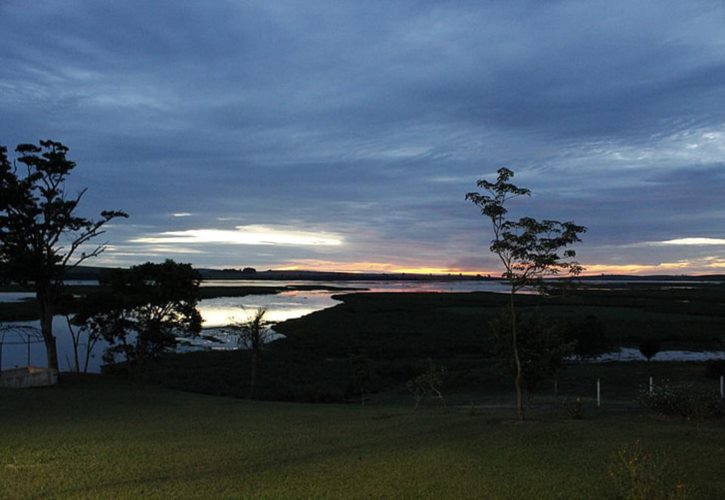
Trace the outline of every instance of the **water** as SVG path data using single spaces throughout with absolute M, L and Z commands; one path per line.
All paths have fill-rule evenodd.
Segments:
M 508 287 L 505 283 L 497 281 L 480 281 L 476 280 L 462 281 L 431 281 L 383 280 L 357 281 L 353 280 L 343 281 L 326 281 L 298 280 L 292 281 L 276 280 L 208 280 L 203 282 L 200 286 L 241 287 L 245 286 L 262 287 L 282 287 L 289 286 L 332 287 L 359 290 L 338 290 L 330 292 L 324 292 L 333 294 L 348 293 L 352 291 L 359 292 L 472 292 L 485 292 L 508 293 Z
M 245 322 L 260 308 L 265 308 L 267 312 L 265 318 L 269 321 L 275 323 L 303 316 L 319 310 L 334 306 L 334 305 L 340 303 L 330 297 L 335 293 L 327 291 L 288 291 L 272 295 L 252 295 L 241 297 L 221 297 L 199 301 L 198 308 L 202 315 L 204 328 L 210 328 L 219 327 L 234 322 Z
M 35 293 L 31 292 L 0 292 L 0 303 L 16 302 L 20 302 L 26 300 L 35 298 Z
M 664 350 L 659 352 L 651 358 L 651 361 L 662 362 L 701 361 L 716 359 L 725 359 L 725 351 L 701 351 L 679 350 Z M 585 361 L 585 362 L 598 363 L 617 361 L 645 361 L 646 359 L 640 352 L 638 348 L 633 348 L 623 347 L 619 351 L 609 352 Z
M 14 345 L 7 343 L 20 340 L 16 336 L 6 335 L 2 350 L 1 366 L 3 370 L 24 366 L 28 364 L 35 366 L 47 366 L 45 347 L 43 343 L 38 343 L 30 345 L 30 355 L 29 359 L 27 345 Z M 53 329 L 56 339 L 59 361 L 61 370 L 70 370 L 73 356 L 71 337 L 65 316 L 55 316 L 53 320 Z M 89 371 L 96 373 L 100 372 L 101 360 L 101 355 L 107 344 L 99 342 L 89 363 Z M 29 326 L 39 330 L 40 326 L 39 321 L 17 321 L 11 323 L 15 325 Z

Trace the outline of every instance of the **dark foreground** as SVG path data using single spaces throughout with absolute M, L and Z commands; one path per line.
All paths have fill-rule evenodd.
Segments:
M 408 498 L 624 498 L 640 489 L 694 499 L 712 499 L 725 497 L 725 426 L 715 421 L 692 422 L 679 419 L 660 419 L 649 413 L 587 407 L 584 420 L 572 420 L 559 410 L 542 408 L 534 412 L 531 420 L 520 424 L 510 419 L 511 408 L 478 407 L 426 408 L 415 411 L 397 406 L 313 405 L 248 401 L 191 394 L 102 378 L 66 379 L 60 387 L 20 391 L 0 390 L 0 496 L 7 498 L 52 497 L 75 498 L 180 498 L 303 497 L 340 498 L 385 497 Z

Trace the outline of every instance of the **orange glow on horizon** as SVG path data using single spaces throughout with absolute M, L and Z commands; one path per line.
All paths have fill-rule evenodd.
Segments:
M 361 273 L 443 275 L 489 276 L 498 278 L 503 272 L 499 269 L 467 269 L 455 267 L 441 267 L 415 263 L 355 262 L 340 262 L 310 259 L 302 260 L 297 263 L 280 266 L 274 266 L 274 270 L 287 271 L 307 271 Z M 685 274 L 694 275 L 723 273 L 725 269 L 725 259 L 713 258 L 700 259 L 702 260 L 688 261 L 664 262 L 656 264 L 586 264 L 581 276 L 614 275 L 624 275 Z
M 302 260 L 299 263 L 280 266 L 275 266 L 274 269 L 282 271 L 308 271 L 331 272 L 366 273 L 411 274 L 437 274 L 441 275 L 452 274 L 474 275 L 483 273 L 477 271 L 457 268 L 435 267 L 423 265 L 374 262 L 340 262 L 317 260 Z

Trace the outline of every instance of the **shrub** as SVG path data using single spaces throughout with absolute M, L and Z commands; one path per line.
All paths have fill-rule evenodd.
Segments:
M 716 360 L 708 360 L 705 367 L 705 376 L 712 379 L 718 379 L 725 374 L 725 360 L 720 359 Z
M 630 500 L 685 499 L 685 490 L 684 486 L 673 473 L 673 466 L 662 453 L 651 453 L 644 450 L 641 444 L 638 440 L 633 445 L 625 447 L 614 454 L 609 472 L 610 477 L 614 483 L 614 487 L 618 498 Z
M 415 408 L 417 409 L 420 403 L 425 400 L 435 400 L 441 402 L 443 406 L 447 406 L 443 395 L 442 390 L 447 374 L 445 367 L 437 367 L 430 358 L 428 366 L 426 371 L 408 382 L 407 386 L 413 395 L 415 402 Z
M 596 316 L 590 314 L 581 320 L 567 320 L 565 324 L 565 337 L 569 343 L 575 340 L 574 349 L 574 354 L 580 358 L 592 358 L 611 350 L 613 349 L 606 337 L 606 328 L 603 322 L 599 320 Z
M 566 326 L 563 322 L 553 320 L 543 314 L 537 309 L 532 312 L 520 313 L 517 317 L 517 343 L 522 372 L 522 386 L 530 395 L 540 389 L 542 382 L 555 376 L 561 367 L 563 359 L 572 353 L 576 342 L 565 340 Z M 495 337 L 494 351 L 501 369 L 510 373 L 515 377 L 517 370 L 513 356 L 511 318 L 509 310 L 491 322 L 491 327 Z
M 673 384 L 666 381 L 655 386 L 650 394 L 648 390 L 641 391 L 639 400 L 642 405 L 664 415 L 678 416 L 689 419 L 700 419 L 710 417 L 720 417 L 725 416 L 725 402 L 713 391 L 704 390 L 689 383 L 681 383 Z
M 573 402 L 567 401 L 563 401 L 561 404 L 561 409 L 571 418 L 576 420 L 580 420 L 585 418 L 584 409 L 584 405 L 583 401 L 581 397 L 576 397 Z

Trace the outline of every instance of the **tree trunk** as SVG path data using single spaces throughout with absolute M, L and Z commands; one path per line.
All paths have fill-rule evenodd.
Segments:
M 80 373 L 79 351 L 79 346 L 80 336 L 79 332 L 74 330 L 69 316 L 67 314 L 65 317 L 71 338 L 73 347 L 74 361 L 74 365 L 72 368 L 76 373 Z
M 514 360 L 516 369 L 515 380 L 516 400 L 518 417 L 521 421 L 525 419 L 522 395 L 522 368 L 518 350 L 517 335 L 517 320 L 514 299 L 515 290 L 512 288 L 510 296 L 510 307 L 512 323 L 512 347 Z
M 53 333 L 53 327 L 52 325 L 54 308 L 52 300 L 43 293 L 37 292 L 36 296 L 38 303 L 40 320 L 41 332 L 45 343 L 48 368 L 53 369 L 59 372 L 58 358 L 57 353 L 56 339 Z
M 252 349 L 251 358 L 250 385 L 248 395 L 248 399 L 254 399 L 254 393 L 256 380 L 257 362 L 257 357 L 258 355 L 256 347 Z

